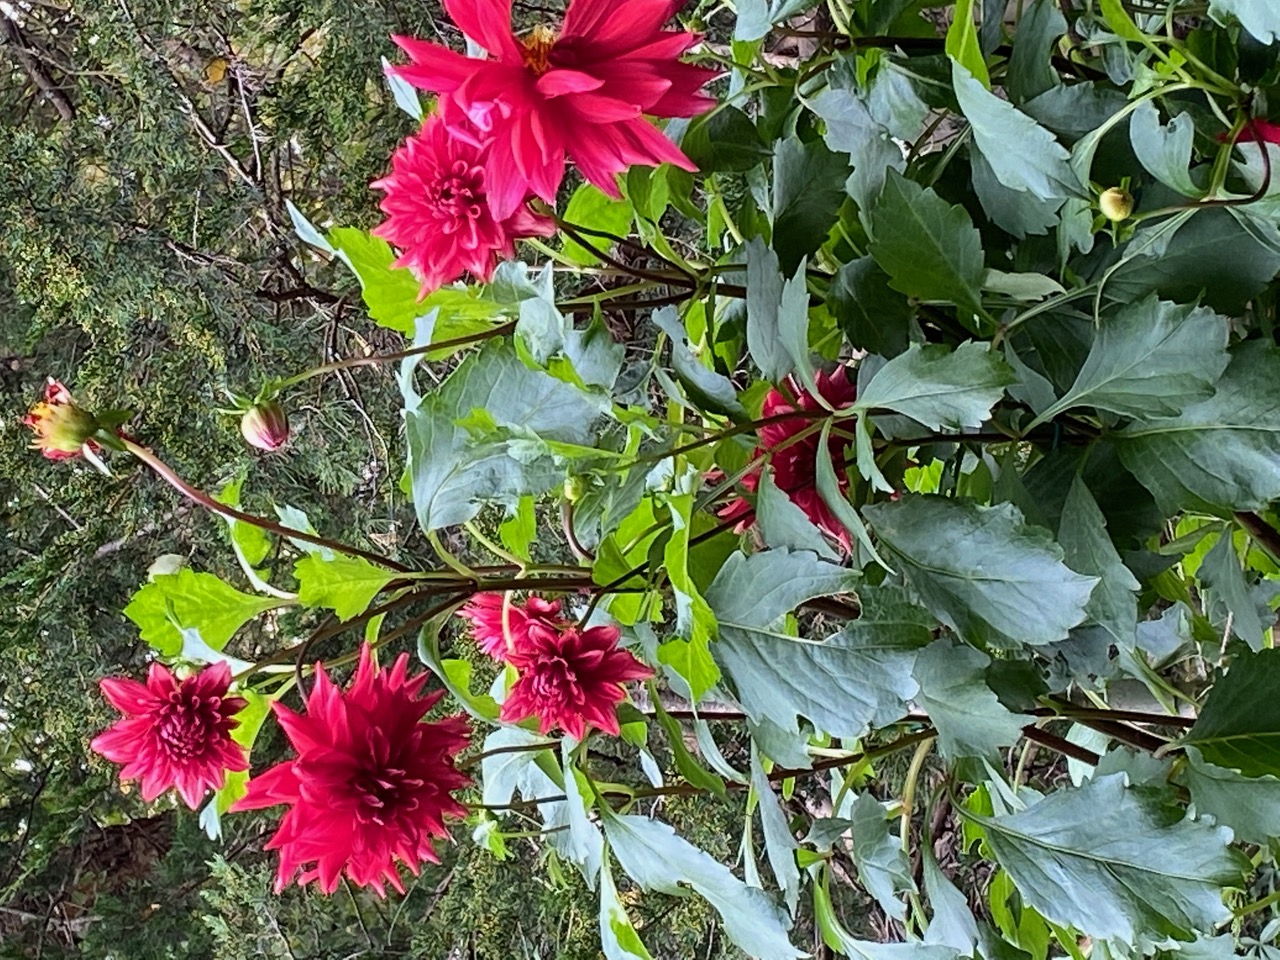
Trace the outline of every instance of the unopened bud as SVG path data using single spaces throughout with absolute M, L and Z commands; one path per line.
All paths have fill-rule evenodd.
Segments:
M 1127 219 L 1132 213 L 1134 205 L 1134 198 L 1128 191 L 1118 187 L 1112 187 L 1102 192 L 1099 197 L 1098 204 L 1101 211 L 1106 218 L 1114 222 L 1119 222 Z
M 93 448 L 92 436 L 99 431 L 99 423 L 94 415 L 75 404 L 68 389 L 57 380 L 49 377 L 43 399 L 35 404 L 21 422 L 36 434 L 31 447 L 40 450 L 45 457 L 51 459 L 66 459 L 82 455 L 86 446 Z
M 240 424 L 241 433 L 246 441 L 255 448 L 269 452 L 277 450 L 286 444 L 289 438 L 289 422 L 284 408 L 275 400 L 254 405 L 243 414 Z
M 587 491 L 587 485 L 585 480 L 579 476 L 569 476 L 564 483 L 564 495 L 566 500 L 570 503 L 577 503 Z

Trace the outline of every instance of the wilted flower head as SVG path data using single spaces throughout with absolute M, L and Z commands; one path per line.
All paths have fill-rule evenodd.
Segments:
M 208 790 L 222 788 L 226 773 L 249 769 L 244 748 L 232 740 L 229 732 L 239 724 L 232 717 L 247 705 L 245 699 L 227 696 L 232 676 L 226 662 L 218 662 L 179 682 L 170 670 L 160 663 L 151 663 L 145 685 L 129 678 L 110 678 L 100 681 L 105 698 L 125 717 L 92 741 L 91 748 L 111 761 L 125 765 L 119 774 L 122 780 L 140 779 L 143 799 L 149 802 L 171 787 L 176 787 L 186 804 L 194 810 Z
M 280 448 L 288 442 L 290 431 L 288 416 L 282 405 L 277 401 L 273 400 L 256 404 L 243 413 L 240 423 L 240 429 L 243 437 L 251 446 L 264 451 L 271 452 Z
M 490 209 L 484 152 L 473 137 L 452 136 L 439 115 L 429 116 L 419 133 L 409 138 L 392 156 L 392 172 L 372 185 L 386 193 L 379 205 L 388 218 L 373 231 L 401 251 L 394 265 L 410 268 L 421 282 L 424 295 L 469 273 L 487 282 L 500 259 L 514 258 L 516 238 L 551 235 L 556 228 L 550 219 L 537 216 L 519 201 L 497 218 Z
M 40 450 L 46 458 L 58 460 L 81 456 L 86 445 L 92 450 L 97 448 L 91 438 L 99 430 L 99 423 L 92 414 L 75 404 L 69 390 L 57 380 L 49 377 L 43 397 L 20 421 L 35 432 L 32 448 Z
M 503 593 L 478 593 L 457 614 L 470 621 L 472 634 L 478 645 L 485 653 L 497 660 L 507 660 L 510 649 L 526 645 L 530 627 L 535 625 L 555 631 L 568 624 L 559 615 L 561 603 L 531 596 L 525 604 L 512 603 L 508 606 L 505 628 L 503 620 Z
M 568 623 L 556 630 L 536 623 L 527 632 L 524 642 L 510 650 L 508 660 L 520 673 L 502 706 L 501 719 L 505 722 L 516 722 L 531 717 L 538 717 L 540 732 L 545 734 L 557 727 L 579 740 L 585 739 L 588 724 L 616 736 L 620 732 L 615 708 L 626 696 L 624 682 L 649 678 L 654 673 L 630 653 L 618 646 L 619 630 L 613 626 L 599 626 L 581 630 Z
M 290 807 L 266 848 L 280 850 L 276 889 L 281 891 L 301 869 L 298 884 L 317 880 L 325 894 L 335 891 L 344 873 L 354 884 L 371 887 L 384 896 L 386 883 L 403 893 L 397 859 L 416 875 L 423 861 L 438 862 L 432 839 L 447 836 L 445 817 L 465 815 L 464 807 L 450 795 L 470 782 L 454 765 L 456 755 L 467 746 L 468 730 L 464 717 L 456 716 L 433 722 L 422 721 L 443 695 L 443 691 L 422 695 L 427 675 L 407 676 L 408 655 L 403 653 L 389 670 L 378 670 L 366 645 L 351 684 L 345 692 L 336 687 L 319 664 L 305 714 L 298 714 L 277 702 L 272 706 L 297 756 L 248 781 L 247 793 L 232 809 L 243 810 L 286 804 Z
M 451 126 L 464 118 L 493 141 L 487 164 L 489 200 L 494 216 L 502 220 L 516 210 L 530 193 L 553 204 L 568 158 L 575 162 L 584 177 L 609 195 L 619 196 L 614 176 L 634 164 L 657 165 L 667 161 L 690 171 L 696 167 L 646 117 L 691 117 L 712 108 L 714 101 L 699 91 L 716 73 L 678 60 L 700 40 L 696 34 L 661 29 L 682 4 L 682 0 L 571 0 L 559 30 L 542 25 L 520 38 L 511 31 L 511 0 L 445 0 L 445 9 L 468 38 L 488 52 L 490 59 L 468 58 L 438 44 L 406 37 L 394 37 L 414 62 L 396 70 L 408 82 L 439 95 L 442 111 Z
M 759 441 L 752 458 L 768 453 L 774 482 L 808 517 L 814 524 L 838 542 L 847 554 L 851 549 L 850 535 L 821 497 L 817 489 L 817 461 L 820 439 L 816 431 L 796 441 L 792 438 L 814 424 L 811 418 L 787 415 L 821 411 L 825 407 L 789 376 L 781 389 L 771 389 L 763 404 L 762 419 L 784 418 L 757 428 Z M 856 386 L 848 378 L 845 367 L 839 367 L 830 374 L 819 372 L 815 379 L 819 393 L 833 409 L 850 406 L 856 398 Z M 828 449 L 841 492 L 847 490 L 848 482 L 844 465 L 844 456 L 848 443 L 846 439 L 833 435 L 828 440 Z M 719 514 L 722 518 L 739 520 L 736 531 L 741 532 L 755 522 L 754 510 L 745 499 L 739 498 L 727 505 Z M 758 488 L 762 468 L 756 468 L 743 478 L 742 485 L 753 492 Z

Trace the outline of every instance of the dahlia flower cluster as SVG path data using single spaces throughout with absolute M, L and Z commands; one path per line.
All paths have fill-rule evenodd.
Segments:
M 380 205 L 388 218 L 373 232 L 401 251 L 395 265 L 410 268 L 421 281 L 423 295 L 466 274 L 488 281 L 499 259 L 513 257 L 515 239 L 553 234 L 555 222 L 527 206 L 532 197 L 553 205 L 570 161 L 585 179 L 612 197 L 620 196 L 615 177 L 633 165 L 673 164 L 689 171 L 696 167 L 648 118 L 694 117 L 716 103 L 699 91 L 716 73 L 678 59 L 701 39 L 694 33 L 663 29 L 683 0 L 571 0 L 559 30 L 541 25 L 522 37 L 512 32 L 510 0 L 444 0 L 447 13 L 483 56 L 466 56 L 437 43 L 406 37 L 394 37 L 413 62 L 394 69 L 402 79 L 437 96 L 437 108 L 393 156 L 391 172 L 373 185 L 386 193 Z
M 524 606 L 508 601 L 502 594 L 481 593 L 458 612 L 469 621 L 478 646 L 489 655 L 514 667 L 518 676 L 502 705 L 501 720 L 513 724 L 536 716 L 540 733 L 546 734 L 557 728 L 578 740 L 584 740 L 590 726 L 618 736 L 617 706 L 626 696 L 624 683 L 653 676 L 652 671 L 619 645 L 619 630 L 609 625 L 583 629 L 560 615 L 560 602 L 531 597 Z

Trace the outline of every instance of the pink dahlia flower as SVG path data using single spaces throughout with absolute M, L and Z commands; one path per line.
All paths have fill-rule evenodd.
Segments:
M 35 436 L 31 446 L 41 451 L 44 457 L 55 460 L 69 459 L 81 456 L 86 446 L 95 452 L 99 447 L 91 438 L 99 428 L 96 418 L 73 401 L 70 391 L 61 382 L 48 377 L 43 399 L 33 405 L 29 412 L 20 419 L 21 423 L 32 430 Z
M 247 705 L 245 699 L 227 696 L 232 677 L 228 665 L 221 661 L 180 682 L 162 663 L 151 663 L 145 685 L 129 678 L 108 678 L 101 681 L 103 696 L 125 717 L 92 740 L 91 749 L 112 761 L 123 765 L 121 780 L 140 780 L 143 799 L 149 802 L 174 786 L 188 806 L 195 810 L 208 790 L 222 788 L 227 771 L 240 772 L 249 768 L 244 748 L 232 740 L 229 732 L 239 724 L 232 717 Z
M 496 660 L 504 661 L 508 659 L 509 649 L 526 645 L 530 626 L 537 624 L 554 631 L 568 625 L 559 615 L 560 601 L 548 601 L 532 595 L 525 604 L 510 603 L 506 622 L 510 632 L 510 643 L 503 622 L 503 595 L 496 593 L 478 593 L 457 612 L 459 616 L 470 621 L 472 634 L 481 650 Z
M 496 218 L 489 205 L 483 150 L 473 138 L 454 137 L 438 115 L 429 117 L 420 131 L 409 139 L 393 154 L 391 173 L 371 185 L 385 192 L 380 206 L 388 218 L 372 231 L 401 251 L 393 266 L 410 268 L 423 284 L 423 296 L 469 273 L 487 282 L 500 259 L 515 258 L 515 239 L 532 236 L 548 236 L 555 232 L 552 220 L 536 215 L 519 200 Z
M 468 745 L 468 727 L 462 716 L 431 722 L 421 720 L 444 695 L 442 691 L 421 695 L 428 675 L 407 676 L 408 654 L 402 654 L 390 670 L 378 671 L 366 645 L 350 687 L 343 693 L 318 665 L 305 716 L 276 702 L 272 708 L 298 756 L 249 780 L 246 795 L 232 807 L 234 811 L 286 804 L 290 807 L 266 848 L 281 851 L 275 888 L 282 890 L 300 870 L 299 885 L 316 880 L 326 894 L 334 892 L 343 876 L 384 896 L 386 883 L 403 893 L 397 859 L 416 875 L 421 861 L 438 862 L 432 839 L 447 836 L 445 817 L 465 815 L 464 807 L 450 795 L 470 782 L 455 766 L 455 756 Z
M 588 724 L 616 736 L 620 733 L 615 708 L 626 696 L 624 682 L 649 678 L 654 673 L 630 653 L 618 646 L 619 632 L 616 627 L 600 626 L 581 631 L 574 625 L 561 625 L 557 630 L 539 623 L 530 625 L 524 642 L 509 652 L 508 659 L 520 674 L 502 707 L 501 718 L 504 722 L 516 722 L 536 715 L 540 732 L 545 734 L 557 727 L 578 740 L 585 739 Z
M 775 483 L 808 517 L 813 523 L 839 543 L 846 553 L 851 551 L 850 535 L 821 497 L 815 484 L 820 437 L 815 433 L 788 444 L 794 436 L 813 424 L 813 419 L 798 415 L 761 426 L 757 431 L 759 441 L 752 458 L 768 453 Z M 763 403 L 762 420 L 826 409 L 819 401 L 789 377 L 781 389 L 771 389 Z M 816 382 L 820 394 L 830 406 L 839 409 L 851 405 L 856 398 L 856 389 L 843 366 L 828 374 L 818 372 Z M 740 533 L 755 522 L 754 510 L 746 499 L 738 498 L 721 510 L 719 516 L 740 521 L 735 530 Z M 829 438 L 828 449 L 842 494 L 849 484 L 843 462 L 848 440 L 834 435 Z M 757 468 L 743 478 L 742 485 L 752 493 L 758 489 L 762 468 Z
M 717 73 L 678 60 L 701 39 L 694 33 L 662 29 L 684 0 L 571 0 L 559 31 L 542 25 L 520 38 L 511 29 L 511 0 L 445 0 L 445 9 L 467 37 L 490 54 L 488 59 L 468 58 L 436 43 L 405 37 L 393 37 L 414 62 L 396 70 L 408 82 L 439 95 L 442 112 L 451 126 L 465 117 L 493 141 L 486 165 L 489 181 L 489 199 L 495 218 L 506 219 L 530 193 L 553 204 L 568 158 L 575 162 L 584 177 L 609 195 L 619 196 L 614 176 L 634 164 L 657 165 L 667 161 L 688 170 L 697 169 L 646 117 L 691 117 L 710 109 L 716 101 L 699 92 Z

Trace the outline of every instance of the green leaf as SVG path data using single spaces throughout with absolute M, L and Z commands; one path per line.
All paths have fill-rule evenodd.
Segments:
M 619 898 L 606 854 L 600 875 L 600 910 L 599 919 L 602 949 L 607 960 L 653 960 L 652 956 L 645 947 Z
M 786 285 L 780 271 L 777 253 L 756 236 L 746 246 L 747 268 L 747 345 L 751 357 L 766 379 L 778 383 L 794 369 L 794 359 L 778 335 L 780 316 L 786 298 L 788 314 L 795 314 L 795 294 L 787 297 Z M 805 295 L 803 323 L 807 329 L 807 297 Z M 804 295 L 803 275 L 798 290 Z
M 916 892 L 909 861 L 899 838 L 890 833 L 884 806 L 870 793 L 862 793 L 850 807 L 850 827 L 853 842 L 850 853 L 858 872 L 858 879 L 889 916 L 899 920 L 905 920 L 906 906 L 896 895 L 901 892 Z
M 833 152 L 820 140 L 804 143 L 795 136 L 776 142 L 774 150 L 772 222 L 773 226 L 772 245 L 777 252 L 782 272 L 789 276 L 795 273 L 805 258 L 818 250 L 835 222 L 845 198 L 845 183 L 850 171 L 849 157 Z
M 668 335 L 671 341 L 671 360 L 672 368 L 692 399 L 699 407 L 727 415 L 738 420 L 747 420 L 746 411 L 739 400 L 735 388 L 729 379 L 704 365 L 691 350 L 685 330 L 674 307 L 663 307 L 652 314 L 652 322 Z
M 1186 750 L 1188 765 L 1182 770 L 1181 777 L 1199 814 L 1210 814 L 1217 822 L 1232 828 L 1238 840 L 1263 846 L 1280 833 L 1280 780 L 1273 776 L 1246 777 L 1235 771 L 1206 762 L 1198 749 L 1193 747 Z
M 771 150 L 761 136 L 753 120 L 739 108 L 724 104 L 714 112 L 692 122 L 681 142 L 682 151 L 698 166 L 700 173 L 743 173 L 758 166 L 771 155 Z
M 839 268 L 828 289 L 826 304 L 844 335 L 855 348 L 886 357 L 894 357 L 908 348 L 914 310 L 901 294 L 891 289 L 888 275 L 876 265 L 873 257 L 865 256 L 844 264 Z
M 1037 273 L 1012 273 L 991 269 L 984 272 L 983 289 L 1024 302 L 1032 302 L 1042 300 L 1049 296 L 1065 294 L 1065 290 L 1058 282 L 1043 274 Z
M 1280 39 L 1280 9 L 1270 0 L 1210 0 L 1209 13 L 1219 24 L 1226 24 L 1226 17 L 1234 17 L 1255 38 L 1262 44 L 1271 44 Z
M 176 656 L 182 648 L 182 627 L 198 630 L 205 643 L 214 650 L 221 651 L 234 634 L 249 620 L 266 611 L 284 605 L 281 600 L 247 594 L 233 588 L 214 575 L 184 568 L 176 573 L 159 575 L 136 592 L 124 612 L 139 628 L 141 639 L 166 656 Z
M 739 552 L 732 553 L 704 595 L 721 625 L 763 632 L 800 604 L 816 597 L 827 596 L 851 590 L 859 579 L 857 573 L 820 559 L 811 552 L 772 550 L 749 555 Z
M 929 715 L 938 733 L 939 750 L 945 758 L 980 757 L 995 760 L 999 750 L 1016 742 L 1026 721 L 1009 711 L 987 685 L 985 676 L 992 659 L 977 649 L 945 639 L 939 639 L 917 655 L 913 677 L 921 688 L 914 701 Z
M 1062 411 L 1080 406 L 1090 406 L 1129 417 L 1174 416 L 1188 405 L 1213 396 L 1214 386 L 1227 366 L 1228 321 L 1211 310 L 1161 301 L 1152 295 L 1103 319 L 1084 365 L 1067 394 L 1039 415 L 1027 429 L 1049 420 Z
M 229 517 L 224 517 L 228 525 L 230 538 L 235 549 L 249 568 L 257 568 L 266 558 L 271 550 L 271 542 L 266 532 L 260 527 Z M 218 501 L 232 507 L 239 508 L 241 503 L 241 493 L 246 474 L 242 473 L 232 481 L 224 486 L 215 497 Z
M 1005 386 L 1015 381 L 1012 372 L 998 353 L 992 352 L 986 343 L 964 342 L 953 351 L 941 345 L 922 346 L 915 344 L 880 368 L 862 390 L 853 409 L 860 411 L 891 410 L 911 418 L 933 430 L 977 427 L 989 417 L 991 407 L 1003 397 Z
M 1188 112 L 1174 116 L 1167 127 L 1161 125 L 1159 111 L 1151 101 L 1143 103 L 1131 114 L 1129 128 L 1130 140 L 1136 156 L 1149 173 L 1162 183 L 1187 197 L 1201 197 L 1205 192 L 1194 184 L 1189 172 L 1195 131 L 1194 121 Z
M 459 422 L 474 410 L 484 410 L 500 427 L 531 433 L 541 440 L 587 445 L 592 441 L 597 409 L 592 400 L 573 386 L 521 363 L 510 341 L 490 341 L 480 353 L 468 356 L 439 388 L 406 414 L 411 490 L 420 525 L 427 531 L 468 521 L 478 513 L 482 502 L 496 500 L 513 505 L 521 495 L 543 493 L 563 481 L 564 470 L 543 457 L 523 462 L 513 456 L 507 440 L 476 440 Z
M 503 805 L 509 803 L 521 785 L 522 773 L 527 766 L 534 763 L 539 754 L 538 750 L 517 748 L 531 748 L 541 744 L 548 751 L 554 751 L 558 745 L 557 741 L 551 740 L 519 727 L 501 727 L 488 734 L 483 740 L 481 771 L 482 802 L 488 805 Z
M 946 877 L 934 856 L 931 843 L 922 843 L 920 848 L 922 857 L 924 891 L 932 909 L 932 915 L 924 935 L 924 942 L 930 945 L 945 946 L 955 950 L 963 956 L 971 956 L 979 935 L 977 925 L 964 894 Z
M 772 477 L 772 471 L 766 469 L 761 475 L 756 495 L 755 511 L 762 539 L 767 546 L 774 548 L 784 548 L 799 551 L 811 551 L 826 560 L 838 562 L 840 558 L 821 531 L 810 521 L 806 513 L 785 493 L 778 488 Z
M 980 235 L 963 207 L 950 205 L 933 191 L 890 171 L 870 216 L 873 238 L 869 248 L 876 261 L 889 276 L 894 289 L 917 299 L 951 301 L 976 313 L 980 310 L 980 292 L 984 267 Z
M 643 889 L 677 895 L 684 895 L 683 885 L 690 887 L 709 902 L 720 915 L 727 937 L 743 951 L 760 960 L 798 960 L 805 955 L 791 944 L 786 933 L 789 927 L 785 912 L 763 891 L 746 885 L 715 859 L 678 836 L 668 824 L 642 816 L 618 816 L 601 811 L 605 832 L 611 849 L 624 871 Z
M 685 741 L 684 731 L 679 722 L 664 709 L 658 697 L 653 697 L 651 702 L 655 711 L 655 716 L 666 735 L 678 773 L 691 785 L 723 797 L 727 794 L 724 782 L 701 765 L 691 752 Z
M 629 232 L 633 212 L 630 202 L 609 197 L 592 184 L 583 183 L 575 190 L 565 208 L 563 215 L 564 221 L 576 227 L 582 227 L 622 236 Z M 593 266 L 600 263 L 600 258 L 589 249 L 566 236 L 562 250 L 563 256 L 579 266 Z M 613 241 L 585 232 L 584 238 L 598 249 L 607 250 Z
M 970 123 L 975 145 L 990 165 L 1000 183 L 1014 190 L 1028 192 L 1043 200 L 1059 200 L 1074 195 L 1076 178 L 1069 165 L 1070 154 L 1047 129 L 1006 101 L 993 94 L 958 61 L 953 61 L 953 82 L 960 107 Z
M 1255 653 L 1262 649 L 1266 641 L 1266 631 L 1270 624 L 1264 624 L 1259 616 L 1257 607 L 1251 595 L 1242 562 L 1235 549 L 1233 539 L 1229 529 L 1204 557 L 1197 571 L 1197 576 L 1230 613 L 1231 632 L 1246 642 Z
M 898 559 L 899 569 L 928 608 L 940 619 L 971 643 L 1016 648 L 1023 644 L 1042 645 L 1066 638 L 1069 630 L 1085 619 L 1086 607 L 1097 579 L 1076 574 L 1063 563 L 1063 552 L 1044 529 L 1028 526 L 1012 504 L 989 507 L 937 496 L 906 495 L 899 501 L 865 507 L 863 512 L 891 560 Z
M 588 797 L 594 799 L 585 776 L 573 765 L 573 752 L 576 745 L 571 738 L 565 737 L 560 740 L 561 752 L 561 765 L 568 825 L 569 829 L 561 837 L 556 851 L 578 865 L 588 885 L 593 888 L 603 861 L 603 837 L 599 828 L 588 816 L 590 805 Z
M 861 517 L 850 503 L 841 487 L 829 452 L 830 433 L 835 420 L 828 419 L 822 427 L 815 457 L 816 489 L 822 501 L 857 542 L 877 564 L 892 572 L 877 550 Z M 860 469 L 866 467 L 869 478 L 873 478 L 882 490 L 889 486 L 875 465 L 874 457 L 868 454 L 869 443 L 868 428 L 865 418 L 860 418 L 857 422 L 858 451 L 857 456 Z M 866 448 L 862 443 L 866 437 Z
M 419 122 L 423 120 L 424 113 L 415 88 L 397 74 L 389 61 L 384 56 L 381 60 L 383 73 L 396 105 L 413 119 Z
M 759 808 L 767 858 L 776 881 L 784 896 L 784 900 L 793 916 L 797 908 L 801 879 L 794 852 L 800 847 L 793 834 L 787 818 L 768 778 L 757 750 L 753 748 L 751 752 L 751 784 Z
M 1014 190 L 1001 183 L 991 166 L 981 153 L 974 151 L 970 155 L 972 183 L 977 198 L 988 218 L 1004 231 L 1022 239 L 1029 235 L 1044 235 L 1062 222 L 1063 201 L 1056 199 L 1045 200 L 1025 191 Z M 1092 233 L 1092 216 L 1086 209 L 1087 235 L 1091 243 Z M 1085 201 L 1067 201 L 1081 203 Z
M 345 621 L 364 612 L 379 592 L 400 575 L 396 572 L 376 565 L 362 558 L 337 554 L 328 560 L 313 552 L 298 560 L 294 567 L 294 574 L 299 583 L 298 598 L 305 605 L 333 610 L 340 620 Z
M 199 823 L 211 840 L 218 840 L 222 838 L 221 818 L 235 802 L 245 795 L 250 774 L 249 770 L 226 772 L 223 785 L 214 794 L 208 805 L 201 813 Z M 271 712 L 272 697 L 262 695 L 250 689 L 236 690 L 236 695 L 246 700 L 246 706 L 235 714 L 236 725 L 230 732 L 231 740 L 245 748 L 246 753 L 251 754 L 253 745 L 267 717 Z
M 1073 927 L 1098 940 L 1115 939 L 1133 946 L 1140 938 L 1155 940 L 1210 930 L 1232 916 L 1222 902 L 1221 887 L 1240 883 L 1244 859 L 1230 849 L 1230 831 L 1189 820 L 1172 823 L 1158 800 L 1126 786 L 1127 775 L 1119 773 L 1088 780 L 1081 788 L 1056 791 L 1023 812 L 993 819 L 967 814 L 982 824 L 993 857 L 1011 876 L 1025 902 L 1054 923 Z
M 979 43 L 974 17 L 974 0 L 956 0 L 952 22 L 948 29 L 945 40 L 945 52 L 952 59 L 963 66 L 968 74 L 976 79 L 986 88 L 990 88 L 990 79 Z
M 1237 656 L 1225 674 L 1218 677 L 1195 724 L 1182 741 L 1183 745 L 1198 747 L 1205 761 L 1218 766 L 1238 770 L 1247 777 L 1280 776 L 1280 705 L 1275 694 L 1280 684 L 1280 650 L 1267 649 L 1257 653 Z
M 1255 342 L 1237 348 L 1212 397 L 1185 408 L 1178 417 L 1137 420 L 1111 436 L 1123 464 L 1152 492 L 1167 517 L 1183 508 L 1222 515 L 1238 510 L 1258 510 L 1280 496 L 1280 352 Z
M 503 546 L 508 550 L 524 560 L 531 559 L 530 549 L 537 537 L 537 522 L 533 497 L 523 496 L 519 500 L 516 508 L 509 517 L 501 522 L 498 529 Z
M 721 638 L 712 651 L 737 690 L 739 701 L 754 722 L 770 721 L 785 730 L 797 730 L 796 717 L 808 718 L 818 730 L 840 737 L 855 738 L 897 720 L 906 713 L 906 703 L 919 692 L 912 675 L 918 650 L 929 644 L 936 623 L 898 588 L 882 587 L 859 590 L 863 615 L 823 642 L 791 638 L 762 630 L 738 630 L 721 623 Z
M 1062 511 L 1058 540 L 1063 549 L 1066 563 L 1076 572 L 1098 577 L 1099 582 L 1090 599 L 1087 608 L 1090 619 L 1105 629 L 1120 649 L 1133 649 L 1137 622 L 1137 604 L 1135 594 L 1141 585 L 1124 564 L 1107 532 L 1105 518 L 1082 478 L 1078 475 L 1073 482 Z
M 1053 0 L 1034 0 L 1026 8 L 1018 21 L 1013 48 L 1004 84 L 1012 100 L 1019 103 L 1033 98 L 1055 87 L 1060 82 L 1050 57 L 1058 39 L 1067 32 L 1067 22 Z

